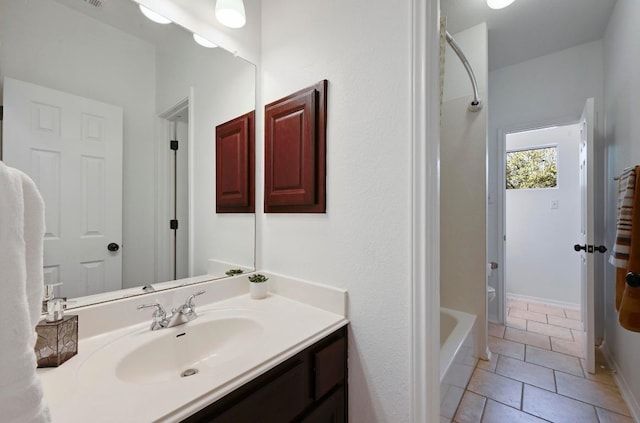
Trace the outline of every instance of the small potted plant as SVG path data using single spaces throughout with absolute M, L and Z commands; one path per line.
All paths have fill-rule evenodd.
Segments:
M 241 269 L 231 269 L 227 271 L 224 273 L 228 276 L 235 276 L 243 273 L 245 272 Z
M 269 278 L 261 274 L 255 274 L 253 275 L 249 275 L 248 278 L 250 282 L 250 297 L 253 299 L 262 299 L 267 297 L 268 289 L 267 282 Z

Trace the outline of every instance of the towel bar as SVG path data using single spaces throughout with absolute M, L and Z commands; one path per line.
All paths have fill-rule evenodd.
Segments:
M 629 272 L 628 274 L 627 272 L 626 279 L 625 277 L 627 284 L 631 287 L 639 287 L 640 285 L 640 275 L 637 273 L 633 272 Z

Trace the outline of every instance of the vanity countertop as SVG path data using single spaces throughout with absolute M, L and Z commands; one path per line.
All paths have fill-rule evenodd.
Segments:
M 280 277 L 273 290 L 277 292 L 280 285 L 282 294 L 272 293 L 264 300 L 252 300 L 245 294 L 202 305 L 197 310 L 199 318 L 183 325 L 155 331 L 149 329 L 150 320 L 79 339 L 78 354 L 58 368 L 38 369 L 54 422 L 101 422 L 128 421 L 151 422 L 175 422 L 185 418 L 243 385 L 347 324 L 345 315 L 318 305 L 303 302 L 305 287 Z M 215 346 L 213 354 L 193 365 L 200 373 L 181 379 L 178 369 L 182 347 L 190 348 L 189 337 L 206 337 L 215 345 L 217 335 L 226 339 L 221 347 Z M 223 328 L 220 332 L 210 325 L 205 332 L 196 330 L 196 325 L 203 329 L 207 323 L 233 320 L 248 323 L 249 334 L 237 339 L 233 329 Z M 144 356 L 149 353 L 149 363 L 123 364 L 131 352 Z M 172 343 L 185 342 L 179 349 L 167 347 L 167 343 L 157 342 L 160 336 Z M 311 286 L 312 293 L 318 293 L 319 285 Z M 154 369 L 154 363 L 162 362 L 161 369 Z M 170 371 L 164 371 L 164 359 Z

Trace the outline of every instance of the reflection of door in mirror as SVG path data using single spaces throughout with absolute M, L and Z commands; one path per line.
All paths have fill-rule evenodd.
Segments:
M 105 291 L 126 290 L 79 301 L 76 306 L 142 292 L 141 286 L 152 284 L 159 290 L 190 281 L 164 282 L 176 278 L 189 277 L 196 281 L 222 277 L 229 268 L 254 269 L 255 218 L 252 214 L 219 216 L 215 215 L 215 158 L 214 129 L 217 125 L 255 109 L 255 66 L 219 48 L 205 49 L 194 42 L 191 33 L 176 25 L 158 25 L 145 18 L 131 0 L 110 0 L 98 6 L 83 0 L 40 0 L 36 2 L 0 0 L 0 81 L 8 77 L 72 95 L 116 106 L 122 109 L 122 171 L 118 177 L 104 176 L 105 183 L 120 181 L 122 206 L 105 206 L 104 202 L 86 203 L 88 210 L 121 217 L 122 235 L 99 243 L 101 249 L 122 261 L 121 277 L 105 273 L 97 258 L 75 257 L 73 263 L 86 263 L 73 273 L 53 268 L 47 269 L 50 282 L 64 282 L 54 293 L 58 296 L 76 297 Z M 177 164 L 177 193 L 173 187 L 173 159 L 167 144 L 171 137 L 163 122 L 173 124 L 180 142 Z M 86 249 L 78 242 L 71 246 L 54 246 L 51 238 L 45 246 L 45 257 Z M 171 239 L 170 220 L 176 218 L 170 213 L 175 196 L 179 223 L 175 247 Z M 189 104 L 182 119 L 162 114 L 186 99 Z M 47 214 L 47 230 L 54 231 L 53 217 Z M 109 243 L 118 244 L 118 251 L 108 252 Z M 61 208 L 75 209 L 61 198 Z M 42 188 L 53 180 L 45 177 L 40 182 Z M 81 270 L 91 282 L 82 282 Z M 22 170 L 33 176 L 28 164 Z M 85 241 L 98 241 L 90 234 Z M 97 154 L 87 153 L 94 162 Z M 5 135 L 4 144 L 12 143 Z M 158 172 L 166 165 L 166 173 Z M 66 231 L 66 224 L 58 229 Z
M 45 284 L 56 284 L 60 282 L 60 275 L 65 275 L 66 285 L 64 291 L 67 296 L 78 297 L 118 289 L 121 285 L 122 261 L 119 247 L 122 237 L 122 108 L 6 77 L 3 86 L 3 104 L 6 109 L 3 128 L 3 160 L 7 165 L 25 170 L 38 186 L 45 202 L 46 223 L 44 264 Z

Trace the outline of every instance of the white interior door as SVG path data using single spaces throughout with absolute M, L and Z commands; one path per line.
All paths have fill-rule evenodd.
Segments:
M 580 245 L 585 247 L 580 251 L 581 257 L 581 299 L 583 330 L 583 346 L 586 363 L 586 370 L 590 373 L 595 373 L 595 329 L 594 306 L 594 253 L 594 167 L 593 163 L 594 157 L 594 98 L 589 98 L 586 103 L 581 117 L 580 126 L 581 137 L 580 142 L 580 179 L 581 201 L 581 234 Z
M 4 81 L 3 160 L 7 165 L 23 170 L 35 181 L 45 201 L 46 227 L 44 246 L 44 261 L 45 283 L 63 282 L 59 295 L 74 297 L 121 289 L 122 283 L 122 252 L 120 248 L 122 237 L 122 159 L 123 125 L 122 108 L 78 96 L 5 77 Z M 108 250 L 110 243 L 119 246 L 117 251 Z

